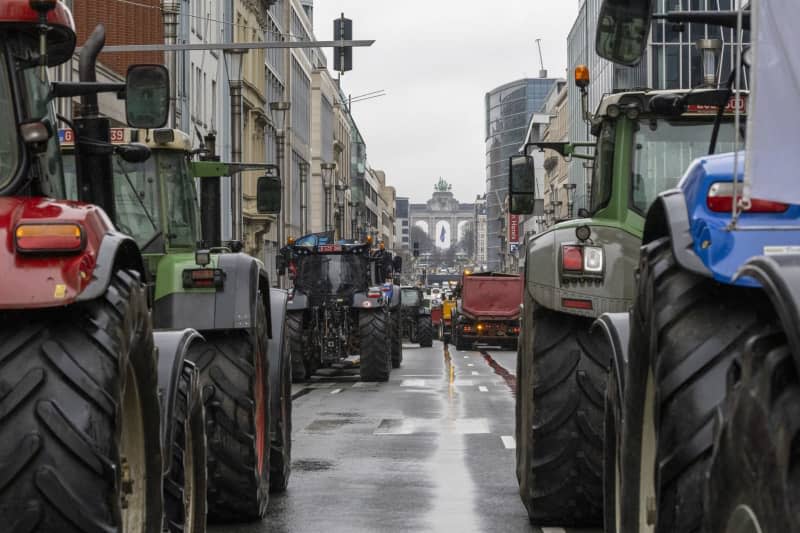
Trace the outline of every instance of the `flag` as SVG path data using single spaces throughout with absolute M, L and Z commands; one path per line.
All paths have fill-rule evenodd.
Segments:
M 440 240 L 443 244 L 445 242 L 446 234 L 446 230 L 445 226 L 442 226 L 440 234 Z

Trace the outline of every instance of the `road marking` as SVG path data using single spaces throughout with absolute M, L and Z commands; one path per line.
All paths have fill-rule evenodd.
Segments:
M 474 367 L 474 364 L 472 363 L 468 363 L 468 365 L 466 366 L 470 367 Z
M 480 374 L 476 371 L 472 371 L 471 374 L 472 375 L 478 375 Z
M 352 386 L 352 388 L 360 387 L 364 387 L 365 386 L 365 382 L 358 381 L 360 382 L 355 382 Z
M 441 419 L 402 418 L 404 419 L 383 419 L 372 435 L 401 435 L 424 434 L 456 434 L 460 435 L 475 434 L 490 434 L 488 420 L 484 418 Z
M 479 391 L 482 392 L 488 392 L 488 388 L 485 386 L 479 386 Z
M 541 533 L 567 533 L 566 529 L 555 527 L 546 527 L 541 529 Z
M 335 389 L 331 391 L 330 394 L 337 394 L 341 392 L 343 390 L 341 389 Z
M 469 359 L 469 356 L 467 355 L 462 356 L 466 359 Z
M 405 379 L 401 381 L 400 387 L 426 387 L 426 380 L 422 379 Z
M 516 448 L 516 444 L 515 439 L 513 436 L 500 436 L 501 440 L 506 449 L 514 449 Z

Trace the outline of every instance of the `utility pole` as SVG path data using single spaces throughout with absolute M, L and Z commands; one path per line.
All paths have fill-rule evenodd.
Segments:
M 179 127 L 181 114 L 178 98 L 177 90 L 178 86 L 177 80 L 178 76 L 178 51 L 171 51 L 167 53 L 167 62 L 170 73 L 170 125 L 174 128 Z M 178 45 L 178 21 L 180 10 L 180 2 L 173 0 L 162 0 L 161 7 L 163 15 L 164 37 L 166 45 Z

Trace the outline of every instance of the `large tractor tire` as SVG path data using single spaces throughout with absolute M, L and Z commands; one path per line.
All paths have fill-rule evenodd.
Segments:
M 102 298 L 53 310 L 0 313 L 0 466 L 0 521 L 3 531 L 69 533 L 93 531 L 123 531 L 127 533 L 161 532 L 163 504 L 157 365 L 145 290 L 136 272 L 118 271 Z
M 400 310 L 390 314 L 390 328 L 392 335 L 390 340 L 391 352 L 391 360 L 392 368 L 400 368 L 403 358 L 402 317 Z
M 388 324 L 388 315 L 383 309 L 371 311 L 363 310 L 359 312 L 360 362 L 360 376 L 362 381 L 381 382 L 388 381 L 391 369 L 391 363 L 390 350 L 388 346 L 389 337 Z
M 797 448 L 800 437 L 800 375 L 781 331 L 754 337 L 748 344 L 742 364 L 735 364 L 728 373 L 728 396 L 716 419 L 716 436 L 705 493 L 705 507 L 706 531 L 777 532 L 800 531 L 800 521 L 797 511 L 800 506 L 800 473 L 796 469 Z
M 604 395 L 609 354 L 603 345 L 589 334 L 592 318 L 563 314 L 535 305 L 532 320 L 533 331 L 518 351 L 518 366 L 517 423 L 520 440 L 517 444 L 517 472 L 520 484 L 520 494 L 532 523 L 539 525 L 554 525 L 570 527 L 593 527 L 602 524 L 602 472 Z
M 192 365 L 186 365 L 182 371 L 172 421 L 174 436 L 172 447 L 172 466 L 164 484 L 166 520 L 170 533 L 204 533 L 206 529 L 207 456 L 206 425 L 205 409 L 203 404 L 199 380 Z
M 726 376 L 733 363 L 742 360 L 747 340 L 765 328 L 758 315 L 769 316 L 763 296 L 757 291 L 723 285 L 683 269 L 675 260 L 670 239 L 666 236 L 642 247 L 636 296 L 631 314 L 630 360 L 623 409 L 624 431 L 620 445 L 622 487 L 619 523 L 622 531 L 634 531 L 655 520 L 655 533 L 699 531 L 703 520 L 703 489 L 714 444 L 714 416 L 726 398 Z M 654 502 L 650 509 L 643 508 L 641 502 Z
M 425 315 L 418 318 L 417 323 L 417 339 L 421 347 L 432 347 L 433 341 L 433 327 L 430 316 Z
M 305 381 L 310 378 L 309 366 L 307 359 L 309 355 L 309 346 L 308 339 L 305 333 L 303 319 L 304 311 L 286 312 L 287 335 L 289 342 L 289 347 L 292 355 L 291 362 L 291 373 L 292 381 L 299 383 Z
M 282 359 L 280 404 L 276 410 L 278 414 L 276 425 L 277 430 L 271 443 L 270 464 L 270 492 L 283 492 L 287 489 L 291 472 L 292 426 L 292 347 L 288 332 L 288 320 L 283 338 L 284 348 L 284 355 Z
M 195 362 L 201 373 L 207 420 L 208 462 L 208 517 L 210 522 L 223 523 L 253 521 L 264 517 L 267 509 L 270 479 L 270 418 L 267 346 L 267 319 L 263 302 L 259 299 L 255 329 L 204 333 L 207 342 L 190 348 L 189 358 Z

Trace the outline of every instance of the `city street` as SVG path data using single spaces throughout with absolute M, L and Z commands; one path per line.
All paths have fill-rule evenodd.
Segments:
M 393 371 L 389 383 L 328 382 L 294 385 L 293 471 L 288 493 L 271 498 L 269 516 L 263 523 L 237 526 L 210 526 L 211 533 L 421 531 L 527 532 L 562 533 L 562 528 L 532 528 L 518 495 L 514 454 L 514 426 L 515 352 L 445 350 L 438 340 L 431 349 L 405 344 L 403 367 Z

